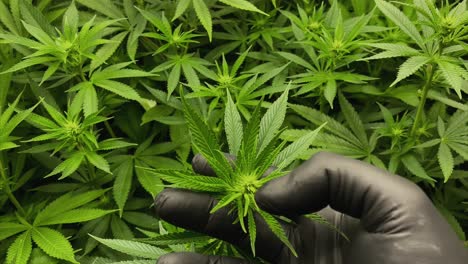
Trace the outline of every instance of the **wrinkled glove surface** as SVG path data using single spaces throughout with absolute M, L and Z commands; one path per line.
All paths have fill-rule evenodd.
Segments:
M 298 225 L 284 224 L 287 233 L 300 257 L 295 257 L 268 228 L 261 218 L 257 218 L 257 235 L 256 248 L 258 256 L 272 263 L 289 264 L 303 263 L 314 264 L 468 264 L 468 251 L 449 225 L 418 186 L 400 176 L 394 175 L 363 162 L 347 158 L 334 154 L 323 152 L 317 154 L 287 175 L 270 182 L 256 192 L 256 201 L 261 208 L 271 213 L 288 217 L 295 221 Z M 209 195 L 176 189 L 167 189 L 158 195 L 155 202 L 157 214 L 164 220 L 181 227 L 206 234 L 229 242 L 242 248 L 250 249 L 249 239 L 239 225 L 232 224 L 234 217 L 228 215 L 225 208 L 213 214 L 208 213 L 218 202 Z M 248 263 L 243 260 L 216 256 L 205 256 L 193 253 L 171 253 L 160 258 L 157 264 L 239 264 Z M 334 230 L 308 219 L 304 215 L 317 211 L 335 225 L 349 237 L 350 241 L 346 240 Z M 207 175 L 214 175 L 213 171 L 201 156 L 196 156 L 192 164 L 195 171 Z

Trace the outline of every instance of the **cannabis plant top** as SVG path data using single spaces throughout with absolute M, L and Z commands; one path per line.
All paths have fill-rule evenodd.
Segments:
M 285 174 L 284 169 L 306 150 L 316 136 L 321 127 L 306 134 L 285 148 L 285 142 L 279 142 L 281 127 L 285 117 L 287 106 L 288 91 L 285 91 L 269 108 L 264 115 L 260 116 L 261 109 L 259 104 L 255 109 L 248 123 L 244 126 L 237 108 L 230 95 L 228 93 L 224 119 L 226 136 L 229 147 L 229 153 L 237 157 L 233 161 L 229 161 L 219 145 L 216 137 L 196 110 L 192 108 L 182 96 L 185 116 L 191 133 L 193 146 L 207 161 L 218 177 L 198 175 L 188 171 L 172 170 L 154 170 L 161 178 L 170 183 L 174 187 L 209 193 L 218 198 L 220 202 L 210 211 L 213 213 L 224 207 L 229 208 L 229 213 L 236 215 L 235 223 L 239 223 L 245 233 L 249 233 L 252 251 L 255 255 L 256 224 L 254 216 L 257 212 L 265 221 L 276 236 L 296 254 L 278 220 L 272 215 L 259 208 L 255 201 L 254 196 L 257 190 L 267 182 Z

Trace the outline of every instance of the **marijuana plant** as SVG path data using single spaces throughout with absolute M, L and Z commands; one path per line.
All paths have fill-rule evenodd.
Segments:
M 468 201 L 468 124 L 467 1 L 303 0 L 182 0 L 166 1 L 144 0 L 0 0 L 0 262 L 11 263 L 153 263 L 160 254 L 176 251 L 188 251 L 209 255 L 239 256 L 256 263 L 249 249 L 239 249 L 223 241 L 176 227 L 150 215 L 153 198 L 168 184 L 215 195 L 220 203 L 255 240 L 253 229 L 266 221 L 253 200 L 256 189 L 267 181 L 294 167 L 318 151 L 329 151 L 367 162 L 411 180 L 422 187 L 462 240 L 466 241 Z M 217 169 L 217 178 L 197 175 L 190 171 L 190 157 L 199 152 Z M 324 124 L 328 123 L 305 150 L 285 152 L 289 145 Z M 66 207 L 83 195 L 96 197 L 77 208 Z M 90 210 L 87 218 L 64 219 L 77 211 Z M 61 253 L 49 251 L 51 243 L 61 246 Z M 67 193 L 75 194 L 74 199 L 62 198 Z M 279 96 L 289 88 L 285 115 L 286 95 Z M 285 160 L 297 153 L 294 163 Z M 181 100 L 180 86 L 186 93 Z M 47 207 L 62 213 L 58 216 Z
M 219 202 L 210 212 L 214 213 L 222 208 L 227 208 L 230 214 L 234 214 L 243 231 L 249 234 L 252 252 L 255 256 L 256 224 L 256 213 L 264 220 L 274 234 L 296 255 L 297 254 L 287 237 L 278 219 L 274 216 L 259 208 L 254 197 L 256 191 L 266 183 L 287 173 L 285 169 L 299 156 L 306 150 L 317 135 L 323 125 L 316 130 L 310 131 L 285 148 L 285 142 L 278 142 L 282 131 L 281 127 L 286 114 L 288 90 L 286 90 L 269 108 L 261 118 L 261 103 L 255 109 L 244 129 L 241 117 L 234 102 L 228 92 L 224 120 L 229 153 L 237 157 L 231 161 L 223 154 L 222 149 L 213 133 L 208 127 L 200 115 L 190 105 L 182 95 L 185 116 L 192 136 L 193 147 L 205 158 L 216 173 L 217 177 L 212 177 L 197 175 L 187 171 L 173 170 L 151 170 L 174 187 L 209 193 L 218 198 Z
M 385 50 L 366 59 L 376 59 L 400 57 L 409 57 L 400 67 L 397 76 L 391 87 L 421 70 L 423 71 L 425 84 L 422 88 L 421 99 L 410 135 L 414 137 L 418 134 L 418 127 L 422 119 L 424 108 L 429 91 L 433 88 L 436 79 L 440 79 L 444 86 L 454 90 L 461 100 L 462 92 L 467 93 L 465 82 L 468 77 L 468 72 L 462 60 L 458 59 L 457 55 L 466 50 L 466 28 L 468 12 L 467 7 L 467 2 L 463 1 L 457 4 L 444 5 L 439 9 L 431 0 L 414 0 L 411 6 L 416 12 L 418 17 L 418 22 L 422 25 L 420 30 L 405 14 L 392 4 L 382 0 L 375 0 L 376 4 L 380 11 L 394 23 L 406 34 L 417 47 L 416 49 L 406 44 L 396 43 L 373 43 L 368 45 Z

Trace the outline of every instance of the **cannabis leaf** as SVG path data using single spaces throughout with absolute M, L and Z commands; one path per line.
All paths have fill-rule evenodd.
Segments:
M 168 55 L 167 60 L 163 63 L 153 68 L 152 72 L 157 73 L 172 68 L 168 75 L 167 90 L 167 95 L 169 96 L 172 94 L 179 84 L 182 73 L 187 81 L 188 86 L 194 89 L 198 88 L 200 85 L 200 79 L 198 76 L 197 72 L 203 74 L 206 70 L 206 66 L 211 64 L 209 62 L 201 58 L 195 57 L 194 54 L 186 54 L 182 55 Z
M 414 175 L 427 181 L 431 183 L 433 183 L 435 180 L 429 176 L 423 166 L 413 154 L 409 153 L 401 157 L 401 160 L 405 167 Z
M 205 2 L 205 0 L 178 0 L 174 16 L 173 15 L 172 21 L 178 18 L 192 5 L 198 19 L 207 32 L 209 40 L 212 41 L 212 18 L 209 7 Z M 266 15 L 268 15 L 262 11 L 246 0 L 218 0 L 227 5 L 240 9 L 249 11 L 256 12 Z
M 161 256 L 168 253 L 168 252 L 160 248 L 155 247 L 144 243 L 133 241 L 122 240 L 116 239 L 106 239 L 100 238 L 90 235 L 92 237 L 101 243 L 113 249 L 129 255 L 139 257 L 146 258 L 157 259 Z
M 402 64 L 399 69 L 397 79 L 390 85 L 392 86 L 415 73 L 417 70 L 431 61 L 431 57 L 419 56 L 415 56 L 411 57 Z
M 32 238 L 37 245 L 45 252 L 49 255 L 56 258 L 65 260 L 69 261 L 73 263 L 79 263 L 74 259 L 73 249 L 69 241 L 59 232 L 55 230 L 49 228 L 43 227 L 39 227 L 32 230 Z
M 212 39 L 212 20 L 210 12 L 208 7 L 204 1 L 205 0 L 192 0 L 193 6 L 197 16 L 203 26 L 206 30 L 208 34 L 208 37 L 211 42 Z
M 226 130 L 226 135 L 229 146 L 229 151 L 235 155 L 237 155 L 238 151 L 239 151 L 243 136 L 243 127 L 241 118 L 231 97 L 229 93 L 228 94 L 227 99 L 225 119 L 224 119 Z
M 96 190 L 78 193 L 73 191 L 59 197 L 49 204 L 39 212 L 33 222 L 29 223 L 19 215 L 17 215 L 19 223 L 2 223 L 2 228 L 0 228 L 0 241 L 21 232 L 8 249 L 7 256 L 7 263 L 27 263 L 31 256 L 32 250 L 32 241 L 48 255 L 55 258 L 65 260 L 74 263 L 78 263 L 75 259 L 72 246 L 66 237 L 60 232 L 49 227 L 52 226 L 64 224 L 84 222 L 99 218 L 112 212 L 111 210 L 104 210 L 91 207 L 82 207 L 102 196 L 107 190 Z
M 383 0 L 375 0 L 376 4 L 380 11 L 392 20 L 397 26 L 417 43 L 420 48 L 425 49 L 425 42 L 416 27 L 406 15 L 392 4 Z
M 58 198 L 41 211 L 36 217 L 34 221 L 34 226 L 50 225 L 68 223 L 84 222 L 93 219 L 98 218 L 110 212 L 108 211 L 97 209 L 75 209 L 86 204 L 98 198 L 107 191 L 103 190 L 94 190 L 96 191 L 91 191 L 80 194 L 70 193 L 64 195 Z
M 6 110 L 0 109 L 0 151 L 2 151 L 18 147 L 19 146 L 14 141 L 14 137 L 11 137 L 10 135 L 16 127 L 30 115 L 37 105 L 30 108 L 26 110 L 23 110 L 14 115 L 16 108 L 21 97 L 21 93 L 15 100 Z
M 9 249 L 7 255 L 6 263 L 9 264 L 27 264 L 32 251 L 32 246 L 31 235 L 30 231 L 27 231 L 17 237 Z
M 287 91 L 281 95 L 279 99 L 270 106 L 265 114 L 260 121 L 260 125 L 258 139 L 258 148 L 257 153 L 261 153 L 264 148 L 269 144 L 281 126 L 284 120 L 286 114 L 287 98 Z
M 72 102 L 72 108 L 80 108 L 84 110 L 85 117 L 98 112 L 99 106 L 97 92 L 95 86 L 118 95 L 126 99 L 138 101 L 142 101 L 142 98 L 134 88 L 120 81 L 115 81 L 115 79 L 153 76 L 153 74 L 139 70 L 126 68 L 131 62 L 124 63 L 120 63 L 97 70 L 92 73 L 89 80 L 81 82 L 69 89 L 68 92 L 77 92 Z
M 185 244 L 197 242 L 201 242 L 209 238 L 205 235 L 189 231 L 182 231 L 180 232 L 173 232 L 159 235 L 143 240 L 144 241 L 153 245 L 160 246 L 164 246 L 181 244 Z
M 129 197 L 131 188 L 135 185 L 135 177 L 144 190 L 153 197 L 162 190 L 162 183 L 160 178 L 148 171 L 139 167 L 166 168 L 180 168 L 183 166 L 177 161 L 161 155 L 171 152 L 181 146 L 172 142 L 155 142 L 155 133 L 135 147 L 133 154 L 125 154 L 117 155 L 110 161 L 111 165 L 111 170 L 115 178 L 113 185 L 113 196 L 118 206 L 120 215 L 124 214 L 124 208 Z M 99 145 L 102 149 L 103 142 L 100 142 Z M 124 146 L 129 145 L 126 142 Z
M 453 172 L 454 166 L 454 154 L 460 155 L 463 159 L 468 160 L 468 144 L 466 143 L 468 138 L 468 111 L 457 110 L 448 121 L 447 125 L 444 124 L 443 120 L 439 117 L 437 124 L 437 129 L 439 138 L 432 142 L 439 145 L 437 156 L 444 178 L 444 182 L 448 181 Z
M 326 115 L 317 110 L 301 105 L 290 104 L 290 107 L 302 117 L 316 126 L 320 126 L 325 123 L 327 124 L 323 129 L 323 133 L 317 134 L 317 138 L 312 144 L 319 147 L 323 150 L 329 151 L 356 158 L 364 159 L 381 168 L 385 168 L 384 164 L 380 158 L 374 153 L 377 143 L 377 133 L 375 132 L 368 136 L 362 120 L 354 108 L 343 95 L 339 94 L 339 101 L 345 121 L 349 125 L 347 127 L 329 116 Z M 309 132 L 306 130 L 288 130 L 284 132 L 283 138 L 289 141 L 297 140 L 302 137 L 305 137 Z M 307 156 L 301 157 L 306 159 L 314 152 L 310 152 Z
M 172 47 L 177 48 L 188 48 L 187 45 L 191 43 L 196 43 L 198 42 L 192 39 L 201 35 L 192 33 L 192 31 L 182 31 L 182 25 L 180 25 L 173 30 L 170 22 L 163 13 L 154 13 L 146 10 L 138 9 L 145 19 L 151 23 L 158 31 L 152 32 L 146 32 L 141 35 L 143 36 L 166 42 L 153 52 L 154 55 L 161 53 Z

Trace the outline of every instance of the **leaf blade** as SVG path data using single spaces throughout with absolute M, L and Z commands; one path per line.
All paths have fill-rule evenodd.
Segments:
M 111 80 L 98 80 L 94 82 L 95 85 L 120 96 L 127 99 L 138 101 L 142 99 L 135 89 L 126 84 L 119 82 Z
M 101 243 L 113 249 L 131 256 L 133 256 L 145 258 L 156 259 L 163 255 L 167 254 L 167 251 L 160 248 L 143 243 L 139 242 L 125 240 L 115 239 L 105 239 L 89 235 Z
M 80 209 L 76 209 L 64 212 L 48 218 L 40 223 L 40 225 L 48 225 L 65 224 L 85 222 L 99 218 L 114 211 L 111 210 L 106 210 L 90 208 L 82 208 Z
M 73 249 L 69 241 L 59 232 L 55 230 L 49 228 L 43 227 L 32 228 L 32 238 L 35 243 L 46 253 L 50 256 L 60 259 L 69 261 L 73 263 L 78 263 L 74 257 Z
M 221 2 L 228 5 L 239 9 L 244 10 L 261 13 L 262 14 L 267 15 L 266 13 L 256 7 L 256 6 L 249 2 L 245 0 L 218 0 Z
M 260 121 L 259 133 L 258 138 L 258 148 L 257 153 L 260 153 L 270 142 L 274 137 L 279 130 L 283 123 L 286 115 L 287 104 L 288 94 L 288 90 L 286 90 L 269 108 Z
M 239 151 L 243 136 L 243 127 L 241 118 L 236 106 L 231 97 L 229 93 L 227 95 L 227 102 L 224 119 L 225 125 L 225 131 L 229 147 L 230 153 L 236 156 Z
M 428 175 L 426 171 L 422 166 L 421 164 L 414 155 L 410 154 L 407 154 L 402 157 L 401 156 L 401 160 L 407 169 L 413 174 L 418 177 L 428 181 L 432 184 L 435 180 Z
M 128 198 L 129 193 L 131 188 L 133 175 L 133 160 L 129 160 L 124 162 L 118 167 L 114 171 L 115 179 L 113 187 L 113 197 L 117 204 L 120 211 L 120 215 L 122 215 L 124 207 Z
M 446 183 L 449 179 L 453 172 L 454 166 L 454 161 L 452 153 L 448 145 L 444 143 L 439 144 L 438 154 L 437 152 L 438 161 L 444 177 L 444 183 Z
M 212 19 L 209 8 L 208 7 L 204 1 L 205 0 L 192 0 L 192 3 L 197 17 L 207 32 L 209 40 L 211 41 L 212 39 Z
M 382 13 L 386 16 L 393 22 L 404 32 L 418 44 L 421 48 L 425 49 L 424 41 L 417 28 L 407 16 L 396 7 L 392 4 L 383 0 L 375 0 L 377 6 Z
M 391 85 L 392 86 L 404 79 L 412 75 L 417 71 L 423 66 L 432 60 L 431 59 L 431 58 L 424 56 L 413 56 L 415 57 L 411 57 L 402 64 L 399 68 L 398 75 L 396 79 Z
M 6 264 L 27 264 L 30 257 L 32 250 L 31 232 L 27 231 L 17 237 L 13 243 L 9 248 L 7 253 Z
M 312 141 L 316 138 L 318 134 L 321 130 L 326 124 L 326 122 L 316 129 L 304 135 L 295 141 L 280 152 L 273 163 L 274 166 L 281 170 L 281 169 L 285 168 L 306 151 L 312 143 Z

